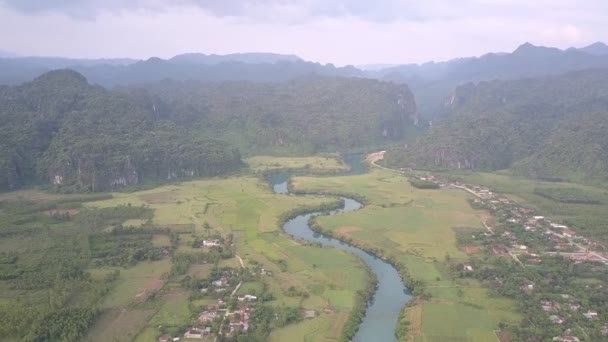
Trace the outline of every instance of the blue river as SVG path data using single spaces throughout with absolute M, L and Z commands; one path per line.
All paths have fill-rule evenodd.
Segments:
M 395 330 L 400 311 L 411 297 L 398 272 L 394 266 L 372 254 L 338 239 L 314 232 L 308 225 L 309 218 L 313 216 L 326 215 L 334 215 L 351 212 L 362 208 L 362 204 L 354 199 L 342 197 L 344 204 L 343 208 L 331 211 L 316 212 L 300 215 L 286 222 L 283 228 L 292 237 L 318 243 L 324 246 L 331 246 L 353 254 L 361 258 L 378 278 L 378 288 L 369 304 L 364 318 L 353 340 L 355 342 L 368 342 L 372 341 L 391 342 L 396 341 Z M 292 174 L 286 173 L 277 173 L 269 176 L 268 180 L 272 186 L 275 193 L 290 195 L 288 187 L 288 181 Z M 348 174 L 353 175 L 360 174 L 367 171 L 361 160 L 361 155 L 349 155 L 344 158 L 351 168 Z

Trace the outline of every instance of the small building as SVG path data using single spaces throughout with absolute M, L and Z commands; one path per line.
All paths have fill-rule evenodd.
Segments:
M 567 228 L 565 229 L 563 229 L 562 234 L 564 237 L 574 237 L 576 234 L 576 232 L 571 229 Z
M 316 317 L 316 311 L 314 310 L 304 310 L 304 311 L 303 315 L 305 319 L 311 319 Z
M 197 339 L 202 339 L 206 336 L 210 335 L 211 333 L 211 329 L 210 327 L 202 328 L 195 328 L 193 327 L 186 331 L 185 335 L 184 333 L 184 338 Z
M 541 307 L 544 312 L 556 312 L 558 311 L 560 307 L 558 303 L 544 300 L 539 303 L 541 303 Z
M 549 319 L 552 323 L 557 324 L 563 324 L 565 321 L 563 317 L 556 315 L 552 315 L 548 317 L 550 318 Z
M 200 247 L 216 247 L 221 245 L 221 243 L 219 239 L 212 239 L 208 240 L 203 240 L 200 245 Z
M 595 320 L 599 319 L 597 311 L 593 310 L 590 310 L 585 313 L 582 314 L 587 318 L 591 320 Z
M 218 314 L 217 311 L 205 311 L 201 313 L 198 318 L 198 321 L 203 322 L 211 322 L 218 318 Z
M 257 296 L 247 294 L 243 296 L 239 296 L 238 299 L 237 297 L 238 301 L 253 301 L 257 300 Z
M 467 264 L 468 265 L 464 265 L 463 267 L 464 271 L 468 272 L 472 272 L 474 270 L 472 266 Z
M 551 339 L 554 341 L 573 342 L 580 342 L 580 340 L 578 337 L 574 336 L 558 336 Z

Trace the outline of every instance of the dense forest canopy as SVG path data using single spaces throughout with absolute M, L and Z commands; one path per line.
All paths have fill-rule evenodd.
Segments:
M 167 81 L 146 86 L 148 90 L 163 102 L 167 110 L 166 114 L 175 124 L 193 127 L 200 134 L 231 142 L 244 151 L 254 153 L 271 153 L 307 154 L 325 151 L 341 151 L 359 147 L 363 148 L 403 139 L 414 126 L 417 119 L 415 105 L 412 94 L 406 86 L 366 79 L 309 77 L 281 83 L 256 84 L 247 82 L 233 82 L 218 84 Z
M 448 98 L 444 108 L 448 117 L 437 124 L 414 144 L 405 149 L 391 151 L 387 157 L 390 164 L 401 167 L 478 169 L 491 170 L 511 168 L 524 175 L 553 179 L 558 178 L 607 180 L 608 176 L 608 139 L 606 134 L 608 127 L 608 69 L 598 69 L 570 73 L 558 76 L 534 79 L 483 82 L 461 86 Z
M 310 77 L 283 83 L 255 83 L 241 82 L 205 84 L 201 83 L 165 81 L 142 88 L 123 88 L 119 92 L 88 84 L 83 76 L 71 70 L 57 70 L 43 75 L 31 82 L 15 87 L 0 87 L 0 189 L 9 190 L 34 182 L 49 183 L 65 191 L 101 191 L 140 183 L 146 180 L 159 181 L 224 174 L 241 166 L 239 147 L 248 152 L 283 153 L 308 153 L 331 150 L 344 150 L 403 139 L 416 119 L 415 103 L 407 87 L 378 81 L 349 78 Z

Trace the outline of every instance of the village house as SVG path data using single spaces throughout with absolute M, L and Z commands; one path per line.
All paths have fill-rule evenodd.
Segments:
M 569 238 L 574 237 L 576 234 L 576 232 L 571 229 L 567 228 L 563 230 L 562 233 L 563 236 Z
M 556 312 L 558 311 L 560 307 L 558 303 L 544 300 L 540 302 L 542 307 L 543 311 L 548 312 Z
M 314 310 L 304 310 L 304 311 L 303 315 L 305 319 L 311 319 L 316 317 L 316 311 Z
M 202 339 L 206 336 L 210 335 L 211 333 L 211 329 L 210 327 L 202 328 L 197 328 L 193 327 L 186 331 L 185 335 L 184 333 L 184 338 L 197 339 Z
M 563 324 L 565 321 L 563 317 L 556 315 L 552 315 L 548 317 L 550 318 L 549 319 L 552 323 L 557 324 Z
M 257 300 L 257 297 L 253 295 L 245 294 L 247 295 L 237 297 L 238 301 L 253 301 Z
M 574 342 L 580 342 L 580 340 L 578 337 L 574 336 L 558 336 L 551 339 L 554 341 Z
M 218 280 L 212 282 L 212 285 L 215 287 L 224 287 L 228 285 L 228 281 L 227 278 L 223 277 Z
M 526 281 L 520 288 L 522 290 L 527 293 L 531 293 L 534 289 L 535 287 L 535 283 L 530 281 Z
M 573 303 L 572 302 L 569 306 L 570 311 L 574 311 L 575 312 L 580 310 L 581 309 L 581 305 L 579 304 Z
M 590 310 L 585 313 L 582 314 L 587 318 L 591 320 L 597 320 L 599 319 L 597 311 L 593 310 Z
M 203 323 L 207 322 L 211 322 L 217 319 L 219 316 L 218 317 L 218 312 L 214 310 L 208 310 L 201 313 L 198 318 L 198 321 Z
M 221 244 L 220 240 L 216 239 L 212 239 L 210 240 L 203 240 L 201 243 L 199 247 L 203 248 L 206 247 L 214 247 L 221 246 Z

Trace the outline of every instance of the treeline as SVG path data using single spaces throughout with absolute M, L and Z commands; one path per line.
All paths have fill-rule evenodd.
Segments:
M 362 290 L 358 290 L 355 295 L 355 300 L 348 318 L 344 325 L 340 339 L 340 341 L 346 342 L 351 341 L 357 332 L 362 321 L 365 316 L 366 310 L 376 291 L 378 284 L 378 280 L 375 274 L 368 268 L 366 268 L 366 273 L 367 281 L 364 288 Z
M 439 185 L 435 183 L 428 181 L 423 180 L 414 178 L 411 178 L 407 181 L 414 187 L 421 189 L 439 189 Z
M 568 187 L 570 188 L 535 188 L 534 193 L 538 195 L 558 202 L 580 204 L 604 204 L 606 199 L 608 198 L 608 194 L 604 196 L 577 188 Z

